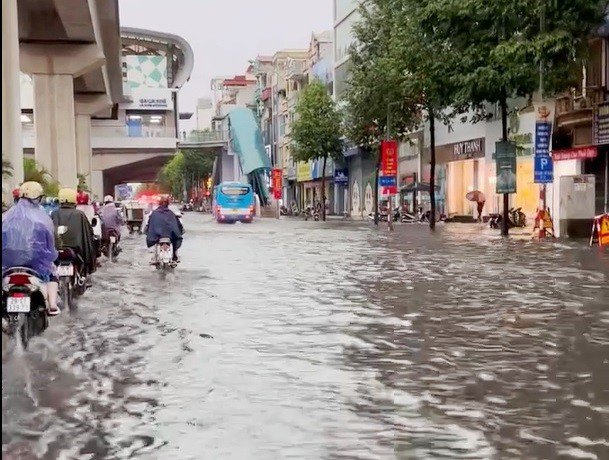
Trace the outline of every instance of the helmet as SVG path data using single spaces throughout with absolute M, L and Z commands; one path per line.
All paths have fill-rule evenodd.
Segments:
M 15 188 L 12 192 L 13 197 L 16 201 L 20 197 L 21 193 L 19 188 Z
M 112 203 L 114 200 L 112 195 L 106 195 L 104 198 L 104 203 Z
M 81 205 L 85 205 L 89 204 L 89 196 L 86 192 L 80 191 L 81 192 L 77 192 L 77 204 Z
M 76 204 L 77 202 L 77 192 L 75 189 L 69 188 L 65 188 L 60 190 L 58 194 L 58 198 L 60 203 Z
M 165 195 L 163 195 L 159 197 L 159 205 L 162 206 L 167 206 L 171 203 L 170 202 L 169 196 Z
M 29 181 L 22 184 L 19 189 L 19 197 L 23 198 L 32 199 L 36 199 L 42 197 L 44 193 L 42 186 L 37 182 Z

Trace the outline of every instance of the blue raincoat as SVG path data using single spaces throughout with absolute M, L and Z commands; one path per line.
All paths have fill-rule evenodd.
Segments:
M 7 211 L 2 222 L 2 269 L 20 266 L 28 267 L 36 271 L 45 282 L 49 280 L 54 271 L 54 263 L 58 255 L 55 245 L 54 227 L 50 217 L 40 206 L 26 199 L 21 199 L 11 208 Z

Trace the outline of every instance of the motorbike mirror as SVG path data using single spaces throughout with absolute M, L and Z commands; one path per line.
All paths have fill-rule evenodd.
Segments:
M 69 227 L 61 225 L 63 226 L 58 226 L 57 231 L 58 235 L 62 235 L 66 233 L 68 230 L 68 228 Z

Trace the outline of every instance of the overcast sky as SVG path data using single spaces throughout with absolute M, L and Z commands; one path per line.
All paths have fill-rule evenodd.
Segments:
M 210 79 L 214 76 L 241 74 L 245 71 L 249 60 L 260 54 L 272 54 L 279 49 L 308 47 L 311 33 L 332 29 L 332 0 L 119 0 L 121 26 L 142 28 L 171 33 L 181 36 L 189 42 L 194 51 L 195 58 L 194 69 L 190 80 L 181 91 L 179 97 L 181 111 L 194 111 L 197 97 L 210 95 Z M 191 129 L 195 124 L 187 123 L 182 128 Z

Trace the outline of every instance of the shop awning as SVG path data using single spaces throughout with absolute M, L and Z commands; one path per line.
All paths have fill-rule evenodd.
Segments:
M 400 191 L 404 193 L 423 192 L 429 192 L 431 188 L 429 183 L 419 182 L 412 182 L 414 183 L 407 184 L 401 187 Z M 436 185 L 434 188 L 435 191 L 440 191 L 440 187 Z

